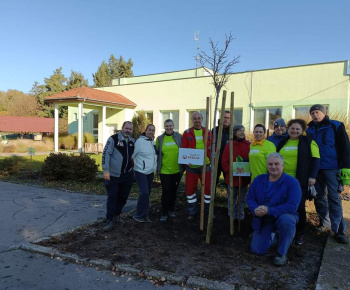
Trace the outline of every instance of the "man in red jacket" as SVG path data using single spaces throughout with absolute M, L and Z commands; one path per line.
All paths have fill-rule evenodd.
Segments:
M 184 131 L 181 148 L 201 149 L 205 149 L 204 139 L 206 128 L 202 127 L 203 115 L 199 112 L 193 112 L 191 119 L 194 126 Z M 188 204 L 189 215 L 188 220 L 192 221 L 195 219 L 196 209 L 196 204 L 197 200 L 196 191 L 198 179 L 202 180 L 202 174 L 203 166 L 197 165 L 193 165 L 189 164 L 186 168 L 186 192 Z M 205 198 L 204 196 L 205 210 L 209 211 L 210 199 L 211 170 L 210 167 L 210 150 L 212 142 L 212 133 L 208 130 L 207 151 L 206 167 L 205 186 Z

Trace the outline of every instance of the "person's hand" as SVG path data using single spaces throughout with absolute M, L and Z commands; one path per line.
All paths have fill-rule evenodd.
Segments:
M 308 185 L 311 186 L 315 185 L 316 179 L 312 178 L 309 178 L 308 181 Z
M 104 179 L 109 181 L 110 179 L 110 174 L 108 173 L 104 173 L 103 176 Z
M 254 210 L 254 214 L 259 217 L 260 217 L 264 216 L 268 214 L 268 208 L 266 206 L 262 205 L 260 206 L 259 206 Z

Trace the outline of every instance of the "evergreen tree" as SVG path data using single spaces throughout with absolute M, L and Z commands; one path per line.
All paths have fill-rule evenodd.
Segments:
M 105 61 L 103 61 L 95 74 L 93 74 L 94 84 L 95 87 L 110 86 L 112 85 L 112 80 L 117 79 L 123 77 L 129 77 L 133 76 L 132 68 L 133 64 L 132 60 L 125 61 L 121 55 L 118 60 L 112 53 L 108 61 L 108 65 Z
M 84 78 L 83 74 L 79 72 L 76 72 L 72 70 L 71 73 L 71 74 L 68 80 L 66 89 L 68 90 L 84 86 L 86 87 L 90 86 L 88 84 L 88 80 Z
M 93 74 L 94 84 L 95 87 L 111 86 L 111 77 L 110 70 L 107 63 L 104 61 L 103 61 L 97 71 L 96 74 Z
M 61 67 L 54 71 L 52 76 L 44 79 L 44 85 L 40 85 L 38 82 L 35 82 L 32 88 L 31 93 L 36 97 L 40 110 L 38 114 L 39 116 L 50 117 L 54 117 L 54 112 L 53 108 L 49 106 L 44 103 L 44 98 L 51 95 L 61 92 L 65 91 L 67 88 L 67 80 L 62 71 Z M 68 108 L 64 106 L 60 106 L 59 116 L 62 118 L 67 118 L 68 112 Z

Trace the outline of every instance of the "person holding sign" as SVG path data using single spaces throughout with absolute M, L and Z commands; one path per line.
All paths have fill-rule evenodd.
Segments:
M 182 168 L 178 162 L 179 148 L 181 147 L 182 135 L 174 131 L 174 125 L 173 120 L 167 119 L 164 123 L 165 132 L 156 139 L 156 148 L 158 156 L 157 169 L 157 174 L 159 174 L 162 188 L 162 194 L 161 199 L 162 209 L 160 221 L 165 223 L 169 218 L 175 218 L 174 208 L 176 197 L 176 193 L 181 176 L 180 172 Z
M 200 149 L 205 149 L 204 138 L 205 132 L 207 128 L 202 127 L 203 115 L 199 112 L 193 112 L 191 119 L 193 126 L 185 131 L 182 138 L 182 142 L 181 147 L 185 148 Z M 203 166 L 199 165 L 192 165 L 190 162 L 186 167 L 186 193 L 188 204 L 189 215 L 188 220 L 192 221 L 195 220 L 196 210 L 196 204 L 197 200 L 196 191 L 198 180 L 202 178 L 202 172 Z M 210 150 L 212 142 L 212 133 L 208 130 L 207 150 L 206 169 L 205 180 L 205 195 L 204 199 L 205 211 L 209 211 L 210 199 L 210 191 L 211 175 L 210 160 L 211 152 Z
M 240 177 L 235 176 L 233 179 L 233 194 L 234 208 L 233 206 L 234 214 L 234 219 L 244 220 L 244 211 L 247 188 L 250 182 L 250 177 Z M 242 125 L 234 125 L 233 130 L 233 160 L 248 161 L 250 147 L 250 143 L 245 138 L 245 127 Z M 222 167 L 225 173 L 225 181 L 227 185 L 228 199 L 228 213 L 230 216 L 230 181 L 229 177 L 230 167 L 231 165 L 229 159 L 230 148 L 229 147 L 230 143 L 227 143 L 224 150 L 222 158 Z M 241 186 L 240 202 L 238 202 L 238 198 L 239 186 Z M 240 203 L 240 207 L 238 210 L 238 203 Z M 239 184 L 239 179 L 241 179 L 241 184 Z
M 298 218 L 297 209 L 299 205 L 301 197 L 301 189 L 297 179 L 283 172 L 284 164 L 283 157 L 278 153 L 271 153 L 267 158 L 267 164 L 268 174 L 263 174 L 256 177 L 250 186 L 247 198 L 247 203 L 249 208 L 253 215 L 253 219 L 252 226 L 254 230 L 251 245 L 251 251 L 258 255 L 264 255 L 273 243 L 275 236 L 277 229 L 279 234 L 278 241 L 278 253 L 273 261 L 276 266 L 282 266 L 286 264 L 287 260 L 286 255 L 295 235 L 295 229 Z
M 305 135 L 306 123 L 303 119 L 294 119 L 289 121 L 287 126 L 289 136 L 281 140 L 277 148 L 277 150 L 283 157 L 285 161 L 284 172 L 296 178 L 300 184 L 302 192 L 301 201 L 298 209 L 299 219 L 296 230 L 296 235 L 294 241 L 294 245 L 303 245 L 303 238 L 305 230 L 306 216 L 305 204 L 307 197 L 308 187 L 314 185 L 316 181 L 316 176 L 319 168 L 320 160 L 319 148 L 315 141 L 313 141 L 311 137 Z
M 251 178 L 252 182 L 258 175 L 262 174 L 267 173 L 266 157 L 271 153 L 276 152 L 276 148 L 274 144 L 264 138 L 266 131 L 265 125 L 260 124 L 256 124 L 253 132 L 255 139 L 250 145 L 250 150 L 249 154 L 250 166 L 252 176 Z

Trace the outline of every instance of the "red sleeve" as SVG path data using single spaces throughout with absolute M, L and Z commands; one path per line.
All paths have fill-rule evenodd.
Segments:
M 228 174 L 229 174 L 229 168 L 230 170 L 229 162 L 230 164 L 229 159 L 229 154 L 230 150 L 229 145 L 231 143 L 227 143 L 224 150 L 222 157 L 222 167 L 225 173 Z

